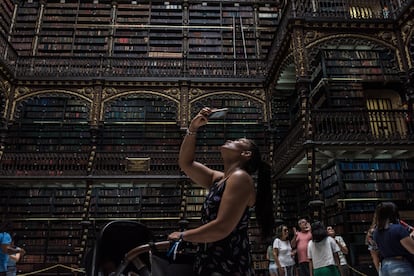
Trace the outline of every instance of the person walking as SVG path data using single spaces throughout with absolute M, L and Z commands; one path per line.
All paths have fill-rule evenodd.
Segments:
M 350 276 L 350 273 L 346 258 L 346 256 L 344 256 L 348 254 L 348 249 L 346 244 L 342 236 L 336 235 L 336 231 L 335 230 L 332 226 L 328 226 L 327 228 L 327 232 L 329 236 L 333 238 L 341 250 L 338 252 L 340 263 L 339 269 L 340 269 L 341 276 Z
M 340 248 L 332 237 L 328 236 L 326 229 L 322 223 L 317 221 L 311 225 L 312 231 L 312 239 L 309 243 L 307 253 L 309 260 L 309 270 L 311 276 L 340 276 L 340 273 L 338 267 L 340 265 L 338 252 L 340 252 Z
M 285 225 L 280 225 L 276 231 L 276 238 L 273 243 L 273 252 L 275 261 L 278 268 L 278 276 L 294 276 L 294 270 L 295 262 L 293 256 L 295 255 L 295 251 L 292 251 L 291 244 L 288 238 L 289 236 L 289 228 Z
M 392 202 L 382 202 L 377 205 L 375 212 L 377 224 L 373 234 L 373 238 L 377 245 L 382 258 L 380 270 L 382 276 L 403 276 L 414 275 L 414 241 L 405 227 L 399 223 L 399 214 L 398 207 Z
M 258 146 L 252 140 L 245 138 L 226 141 L 220 148 L 224 166 L 224 172 L 211 169 L 199 162 L 195 161 L 196 138 L 198 129 L 207 124 L 209 117 L 213 110 L 205 106 L 192 120 L 182 143 L 179 155 L 179 166 L 193 182 L 209 190 L 201 209 L 202 226 L 182 232 L 174 232 L 167 236 L 169 240 L 182 240 L 199 244 L 194 264 L 195 272 L 199 275 L 254 275 L 250 250 L 248 228 L 251 208 L 255 208 L 256 219 L 264 239 L 272 235 L 273 225 L 273 204 L 271 186 L 271 176 L 270 165 L 262 160 Z M 257 185 L 255 185 L 252 175 L 257 172 Z
M 309 266 L 309 262 L 307 254 L 308 243 L 312 238 L 311 230 L 311 226 L 305 218 L 298 219 L 298 225 L 301 231 L 297 231 L 295 227 L 294 229 L 293 227 L 294 235 L 291 241 L 291 245 L 292 249 L 296 249 L 297 256 L 299 265 L 299 276 L 310 276 Z

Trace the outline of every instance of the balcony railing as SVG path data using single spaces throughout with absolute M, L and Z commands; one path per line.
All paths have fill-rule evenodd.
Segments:
M 291 127 L 290 131 L 275 151 L 275 171 L 282 172 L 287 166 L 291 165 L 295 158 L 308 146 L 313 144 L 329 146 L 341 144 L 343 147 L 348 145 L 353 147 L 358 146 L 365 147 L 370 145 L 393 146 L 399 146 L 403 148 L 408 145 L 414 145 L 414 121 L 411 114 L 406 110 L 339 110 L 313 110 L 311 113 L 312 135 L 306 138 L 303 121 L 299 120 Z
M 357 142 L 380 143 L 386 144 L 389 143 L 400 143 L 404 144 L 409 143 L 414 143 L 414 126 L 412 118 L 406 110 L 340 110 L 317 110 L 311 112 L 313 135 L 314 142 L 332 142 L 330 143 L 343 142 L 353 143 Z
M 107 79 L 114 78 L 154 78 L 159 79 L 160 77 L 169 78 L 224 78 L 238 78 L 262 80 L 265 76 L 265 65 L 263 60 L 243 60 L 239 59 L 221 60 L 189 59 L 186 60 L 173 58 L 146 58 L 128 59 L 116 57 L 95 58 L 77 57 L 19 57 L 14 70 L 22 77 L 29 78 L 96 78 L 103 78 Z
M 350 20 L 382 19 L 393 19 L 398 18 L 401 12 L 407 7 L 412 4 L 413 0 L 391 0 L 387 1 L 369 0 L 333 0 L 329 1 L 311 0 L 295 0 L 291 2 L 292 8 L 292 16 L 296 18 L 314 18 L 318 19 L 325 18 L 352 19 Z

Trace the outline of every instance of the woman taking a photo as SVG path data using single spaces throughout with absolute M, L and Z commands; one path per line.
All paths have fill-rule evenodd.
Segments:
M 261 160 L 259 148 L 252 140 L 244 138 L 226 142 L 220 148 L 221 155 L 224 163 L 224 172 L 211 169 L 199 162 L 195 161 L 195 155 L 197 131 L 208 122 L 212 109 L 205 107 L 192 120 L 182 143 L 179 155 L 179 166 L 193 182 L 209 190 L 201 211 L 202 226 L 182 232 L 174 232 L 169 235 L 169 240 L 182 240 L 199 244 L 194 267 L 196 275 L 254 275 L 250 253 L 248 229 L 250 210 L 254 206 L 257 221 L 260 227 L 263 237 L 268 237 L 272 234 L 273 224 L 273 216 L 270 165 Z M 257 185 L 255 185 L 252 175 L 257 171 Z

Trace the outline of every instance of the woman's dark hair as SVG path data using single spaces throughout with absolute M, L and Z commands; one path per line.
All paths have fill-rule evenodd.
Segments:
M 270 165 L 262 160 L 259 148 L 255 142 L 248 139 L 250 145 L 251 157 L 245 165 L 244 169 L 250 174 L 257 172 L 257 176 L 256 199 L 255 209 L 256 219 L 261 230 L 262 237 L 266 238 L 272 235 L 272 233 L 274 226 L 273 198 L 271 182 L 271 169 Z
M 328 235 L 326 229 L 322 223 L 323 222 L 317 221 L 316 221 L 311 225 L 312 239 L 315 242 L 319 242 L 326 238 Z
M 385 229 L 388 223 L 399 223 L 399 218 L 400 220 L 398 208 L 393 202 L 382 202 L 377 205 L 375 213 L 377 221 L 377 226 L 378 230 L 380 230 Z

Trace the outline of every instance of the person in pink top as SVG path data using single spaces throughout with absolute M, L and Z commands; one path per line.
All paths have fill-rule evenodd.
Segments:
M 304 217 L 298 220 L 298 225 L 301 231 L 296 231 L 296 228 L 294 228 L 294 235 L 291 241 L 291 245 L 292 249 L 296 248 L 299 266 L 299 276 L 310 276 L 309 267 L 309 260 L 307 254 L 307 249 L 309 241 L 312 239 L 311 228 L 310 224 Z

